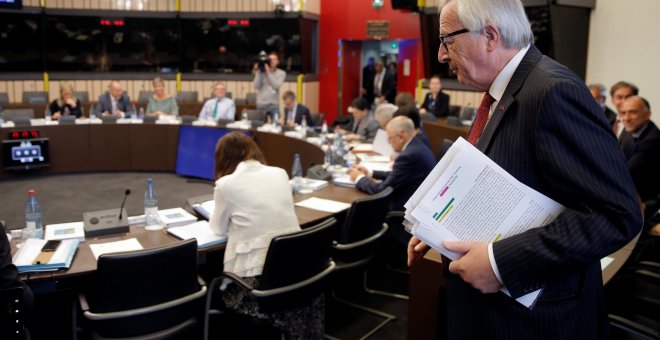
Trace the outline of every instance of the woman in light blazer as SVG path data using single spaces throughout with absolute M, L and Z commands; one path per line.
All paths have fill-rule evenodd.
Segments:
M 216 145 L 215 158 L 215 176 L 217 180 L 214 192 L 215 208 L 210 219 L 210 227 L 217 234 L 227 234 L 228 239 L 224 255 L 224 271 L 234 273 L 257 287 L 271 239 L 276 236 L 299 231 L 300 227 L 294 209 L 292 191 L 287 173 L 281 168 L 267 166 L 263 155 L 256 143 L 248 136 L 239 132 L 232 132 L 222 137 Z M 235 312 L 266 320 L 281 330 L 287 339 L 296 338 L 305 339 L 322 338 L 324 322 L 324 302 L 322 297 L 315 298 L 309 304 L 283 312 L 273 313 L 264 313 L 260 311 L 258 305 L 245 290 L 231 284 L 223 288 L 222 300 L 226 308 Z

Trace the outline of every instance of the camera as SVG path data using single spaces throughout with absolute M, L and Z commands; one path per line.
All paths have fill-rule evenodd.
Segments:
M 265 51 L 261 51 L 257 60 L 259 70 L 262 72 L 265 72 L 265 65 L 269 63 L 269 59 L 268 56 Z

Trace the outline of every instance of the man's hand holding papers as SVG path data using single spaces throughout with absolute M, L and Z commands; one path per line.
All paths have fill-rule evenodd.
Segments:
M 463 254 L 463 256 L 457 260 L 452 261 L 449 266 L 449 271 L 460 276 L 466 282 L 472 285 L 472 287 L 484 293 L 496 293 L 504 287 L 498 280 L 491 266 L 488 253 L 488 243 L 475 241 L 445 241 L 443 244 L 446 249 L 453 252 Z

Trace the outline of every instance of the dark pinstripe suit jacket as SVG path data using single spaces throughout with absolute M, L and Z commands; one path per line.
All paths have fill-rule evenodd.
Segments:
M 550 224 L 494 243 L 493 249 L 496 262 L 505 285 L 515 298 L 541 288 L 543 292 L 533 309 L 529 310 L 503 294 L 482 294 L 451 273 L 448 283 L 449 333 L 451 339 L 599 339 L 605 336 L 607 325 L 599 260 L 623 246 L 639 232 L 642 225 L 641 215 L 633 184 L 615 137 L 599 106 L 595 103 L 583 81 L 572 72 L 541 53 L 532 45 L 515 72 L 476 146 L 489 157 L 520 181 L 566 206 L 567 210 Z

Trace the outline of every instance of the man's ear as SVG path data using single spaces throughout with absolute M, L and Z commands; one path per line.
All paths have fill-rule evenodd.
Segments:
M 482 30 L 482 32 L 486 38 L 487 52 L 493 52 L 501 43 L 501 38 L 499 30 L 497 27 L 491 24 L 486 24 Z

